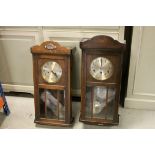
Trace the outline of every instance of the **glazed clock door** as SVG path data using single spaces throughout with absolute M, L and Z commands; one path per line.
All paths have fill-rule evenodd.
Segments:
M 55 120 L 65 120 L 65 97 L 66 93 L 65 88 L 65 77 L 64 72 L 65 64 L 65 59 L 61 57 L 55 57 L 55 59 L 40 59 L 39 63 L 40 69 L 39 68 L 40 76 L 40 84 L 41 84 L 39 88 L 39 98 L 40 116 L 41 118 L 45 118 Z
M 65 91 L 63 90 L 49 89 L 45 89 L 41 88 L 40 90 L 39 88 L 39 95 L 40 99 L 39 97 L 40 109 L 40 117 L 43 118 L 53 119 L 60 120 L 65 120 Z
M 85 116 L 86 120 L 87 118 L 96 119 L 94 118 L 100 119 L 104 119 L 113 120 L 115 106 L 115 102 L 116 98 L 115 97 L 116 91 L 114 87 L 102 86 L 87 86 L 86 91 L 86 101 Z

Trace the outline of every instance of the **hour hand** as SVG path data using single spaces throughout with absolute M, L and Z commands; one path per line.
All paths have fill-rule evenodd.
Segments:
M 57 77 L 58 77 L 56 73 L 51 70 L 52 73 Z

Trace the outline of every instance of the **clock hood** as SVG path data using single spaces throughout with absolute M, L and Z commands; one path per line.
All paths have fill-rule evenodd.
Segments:
M 60 55 L 70 55 L 72 50 L 72 49 L 61 46 L 59 43 L 52 41 L 47 41 L 45 42 L 44 42 L 40 45 L 33 46 L 31 49 L 31 53 L 34 54 L 46 54 L 51 55 L 49 54 L 53 55 L 51 54 Z
M 119 49 L 124 47 L 126 45 L 119 42 L 118 41 L 113 39 L 112 37 L 104 35 L 98 35 L 100 36 L 96 36 L 90 39 L 85 39 L 81 40 L 80 44 L 80 48 L 83 49 Z

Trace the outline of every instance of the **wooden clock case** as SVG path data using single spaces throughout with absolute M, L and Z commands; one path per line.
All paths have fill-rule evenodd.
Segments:
M 34 87 L 34 91 L 35 113 L 35 118 L 34 122 L 40 124 L 49 125 L 64 126 L 68 126 L 72 124 L 73 120 L 72 114 L 71 93 L 71 75 L 72 53 L 73 49 L 66 48 L 61 46 L 57 43 L 53 41 L 45 41 L 47 42 L 43 42 L 40 46 L 35 46 L 31 48 L 31 52 L 33 56 L 33 71 Z M 49 83 L 44 80 L 41 73 L 41 68 L 47 61 L 53 61 L 57 63 L 61 66 L 62 71 L 62 75 L 60 79 L 55 83 Z M 53 106 L 50 102 L 49 104 L 50 98 L 54 98 L 56 101 Z M 48 109 L 47 104 L 51 109 L 51 111 Z M 49 100 L 46 99 L 49 97 Z M 55 106 L 54 108 L 52 107 Z
M 119 42 L 108 36 L 100 35 L 102 36 L 96 36 L 90 39 L 85 40 L 85 39 L 80 42 L 80 48 L 82 49 L 81 82 L 81 108 L 80 121 L 88 124 L 103 125 L 115 125 L 119 123 L 118 106 L 119 106 L 120 98 L 121 81 L 123 56 L 125 49 L 125 44 L 123 44 Z M 111 77 L 107 79 L 103 80 L 98 80 L 92 77 L 90 73 L 90 65 L 93 59 L 100 57 L 102 57 L 107 58 L 113 65 L 113 73 Z M 94 114 L 94 94 L 96 88 L 105 88 L 105 106 L 102 111 L 100 115 Z M 108 92 L 113 91 L 114 97 L 113 95 L 112 103 L 108 102 Z

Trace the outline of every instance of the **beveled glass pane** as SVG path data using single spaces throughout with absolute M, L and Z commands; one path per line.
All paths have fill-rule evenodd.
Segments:
M 91 87 L 87 87 L 86 92 L 86 104 L 85 113 L 85 117 L 90 118 L 95 118 L 104 119 L 113 120 L 115 105 L 115 89 L 113 88 L 109 88 L 105 86 L 93 86 Z
M 64 100 L 65 96 L 64 91 L 59 91 L 61 90 L 57 91 L 57 98 L 59 102 L 58 106 L 59 108 L 58 107 L 59 111 L 59 118 L 60 120 L 64 120 L 65 118 L 65 104 L 64 106 L 65 102 L 64 104 L 65 101 Z
M 60 120 L 58 119 L 64 120 L 65 118 L 65 114 L 64 97 L 64 91 L 62 90 L 54 90 L 40 89 L 40 113 L 41 117 L 49 118 L 53 119 L 57 119 Z
M 108 99 L 107 112 L 106 119 L 111 120 L 113 120 L 114 114 L 115 104 L 116 106 L 115 99 L 115 95 L 116 93 L 114 88 L 109 88 L 108 91 Z
M 98 118 L 111 120 L 113 119 L 114 109 L 115 97 L 115 93 L 114 89 L 108 88 L 104 86 L 97 86 L 94 88 L 94 92 L 93 109 L 93 117 Z
M 95 87 L 94 88 L 94 96 L 93 100 L 94 98 L 93 103 L 93 117 L 105 118 L 106 116 L 106 104 L 107 92 L 107 88 L 104 86 L 97 86 Z

